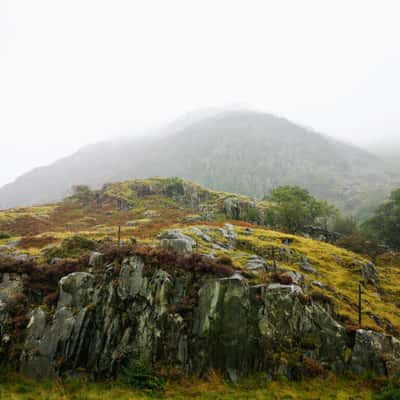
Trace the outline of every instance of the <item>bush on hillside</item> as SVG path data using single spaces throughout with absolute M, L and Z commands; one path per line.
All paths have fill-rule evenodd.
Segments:
M 338 233 L 342 235 L 351 235 L 357 233 L 358 231 L 357 221 L 351 216 L 346 216 L 338 215 L 335 220 L 333 226 L 333 231 Z
M 377 208 L 374 216 L 365 222 L 362 226 L 363 230 L 370 236 L 378 240 L 385 242 L 385 244 L 395 249 L 400 249 L 400 188 L 392 192 L 388 201 Z
M 77 185 L 72 188 L 73 194 L 73 198 L 77 199 L 81 204 L 86 205 L 90 203 L 95 197 L 95 192 L 91 191 L 89 187 L 85 185 Z
M 374 395 L 373 396 L 373 400 L 400 400 L 400 388 L 395 386 L 391 384 L 388 384 L 390 385 L 384 387 L 380 392 Z
M 96 243 L 93 241 L 83 236 L 78 235 L 74 235 L 63 240 L 60 246 L 49 247 L 45 249 L 43 253 L 45 257 L 49 261 L 54 258 L 75 258 L 80 256 L 86 252 L 96 250 Z
M 310 194 L 307 190 L 296 186 L 282 186 L 273 190 L 270 196 L 264 198 L 274 204 L 265 214 L 265 224 L 275 228 L 281 229 L 293 233 L 299 232 L 307 226 L 317 226 L 326 227 L 331 219 L 337 215 L 337 210 L 325 201 L 317 199 Z
M 155 372 L 148 358 L 142 355 L 138 358 L 130 361 L 126 367 L 122 367 L 120 374 L 120 378 L 123 383 L 133 388 L 142 390 L 159 391 L 163 391 L 165 384 L 164 380 L 159 377 Z

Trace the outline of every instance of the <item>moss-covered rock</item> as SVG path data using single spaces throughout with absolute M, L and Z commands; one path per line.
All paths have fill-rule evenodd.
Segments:
M 154 364 L 176 368 L 185 373 L 201 374 L 210 369 L 218 370 L 233 380 L 256 371 L 263 371 L 274 377 L 284 375 L 293 379 L 329 369 L 344 372 L 351 364 L 351 370 L 365 371 L 372 365 L 381 376 L 400 367 L 395 339 L 385 339 L 374 333 L 368 343 L 378 343 L 368 347 L 368 354 L 362 354 L 361 342 L 357 337 L 349 359 L 348 351 L 353 338 L 324 304 L 306 297 L 297 285 L 272 284 L 268 285 L 252 285 L 238 273 L 228 278 L 217 278 L 207 274 L 199 275 L 172 269 L 167 272 L 161 264 L 150 266 L 139 256 L 124 258 L 120 269 L 110 263 L 103 274 L 73 273 L 61 279 L 59 285 L 60 297 L 54 314 L 48 322 L 39 309 L 34 310 L 28 327 L 24 353 L 21 360 L 22 370 L 31 376 L 48 377 L 84 368 L 98 376 L 111 376 L 141 354 Z M 383 354 L 388 358 L 385 369 L 378 369 L 378 363 Z

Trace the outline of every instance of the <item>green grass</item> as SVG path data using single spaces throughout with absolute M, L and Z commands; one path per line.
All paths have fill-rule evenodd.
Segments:
M 283 399 L 288 400 L 296 399 L 301 400 L 325 399 L 354 400 L 371 399 L 373 391 L 366 383 L 359 379 L 332 376 L 298 382 L 278 381 L 270 382 L 264 377 L 244 380 L 237 385 L 227 384 L 216 376 L 204 381 L 196 380 L 190 380 L 168 384 L 164 393 L 155 393 L 133 390 L 116 382 L 102 383 L 96 383 L 75 379 L 64 382 L 40 382 L 31 380 L 14 375 L 6 375 L 0 382 L 0 399 L 5 400 L 102 400 L 110 399 L 121 400 L 141 400 L 154 399 L 177 400 L 195 399 L 202 400 L 275 400 Z

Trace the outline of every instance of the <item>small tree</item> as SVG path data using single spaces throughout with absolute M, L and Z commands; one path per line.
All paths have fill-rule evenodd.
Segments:
M 123 383 L 136 389 L 156 391 L 161 391 L 164 389 L 165 383 L 155 372 L 151 363 L 147 357 L 141 355 L 136 359 L 130 360 L 127 366 L 121 368 L 120 377 Z
M 338 246 L 359 254 L 369 256 L 374 263 L 376 263 L 377 258 L 388 250 L 382 243 L 372 238 L 368 237 L 364 232 L 357 231 L 349 235 L 344 236 L 337 241 L 336 244 Z
M 354 234 L 358 232 L 358 228 L 357 221 L 351 216 L 343 216 L 339 214 L 338 214 L 334 222 L 333 226 L 333 230 L 338 233 L 345 236 Z
M 370 236 L 383 242 L 392 248 L 396 249 L 400 249 L 400 188 L 392 192 L 388 201 L 377 208 L 373 217 L 368 220 L 362 225 L 362 229 Z
M 265 199 L 275 204 L 266 212 L 265 223 L 274 227 L 279 227 L 291 232 L 295 232 L 299 231 L 305 227 L 311 225 L 316 225 L 327 228 L 329 221 L 336 215 L 337 211 L 332 205 L 325 201 L 317 199 L 310 194 L 307 190 L 296 186 L 282 186 L 273 190 L 270 196 Z
M 83 204 L 88 204 L 94 198 L 94 194 L 87 185 L 77 185 L 72 187 L 73 195 L 73 197 L 77 199 Z

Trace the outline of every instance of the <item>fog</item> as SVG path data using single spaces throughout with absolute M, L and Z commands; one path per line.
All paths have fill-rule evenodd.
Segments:
M 71 153 L 85 144 L 116 137 L 142 135 L 188 112 L 206 108 L 243 107 L 274 113 L 334 137 L 361 145 L 383 141 L 390 142 L 400 136 L 400 46 L 399 3 L 395 1 L 291 1 L 173 0 L 165 1 L 35 0 L 1 0 L 0 5 L 0 186 L 29 169 L 46 164 Z

